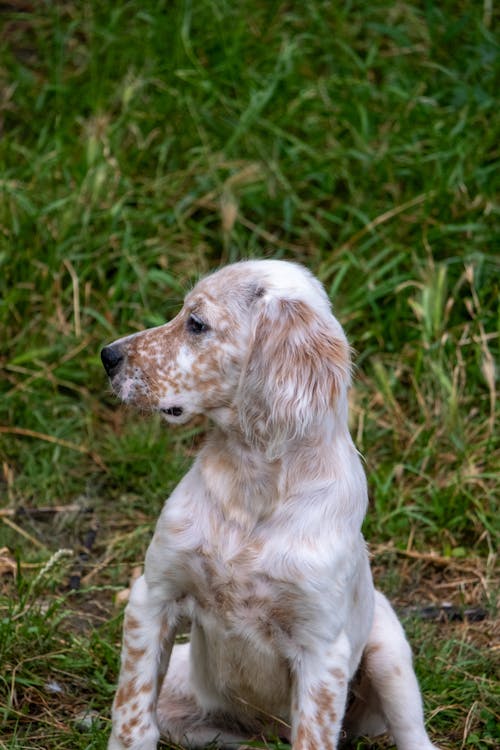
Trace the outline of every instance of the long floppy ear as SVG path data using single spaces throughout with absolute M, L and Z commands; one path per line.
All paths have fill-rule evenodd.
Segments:
M 268 454 L 279 455 L 280 448 L 288 439 L 306 436 L 321 419 L 335 411 L 342 420 L 346 418 L 347 389 L 350 381 L 350 350 L 341 326 L 332 315 L 314 311 L 305 301 L 269 298 L 261 300 L 262 308 L 256 320 L 249 356 L 241 377 L 239 392 L 239 416 L 241 426 L 248 440 L 266 447 Z

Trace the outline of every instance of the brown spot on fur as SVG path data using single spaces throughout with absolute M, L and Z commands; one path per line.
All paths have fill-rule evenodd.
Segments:
M 301 719 L 297 728 L 295 739 L 293 742 L 293 750 L 320 750 L 320 746 L 311 729 L 306 725 L 305 717 Z
M 372 657 L 375 653 L 383 648 L 383 644 L 375 642 L 367 645 L 363 653 L 363 659 L 368 669 L 370 667 L 369 662 Z
M 335 750 L 332 739 L 331 728 L 330 726 L 325 725 L 321 730 L 322 747 L 325 750 Z
M 334 709 L 334 701 L 335 697 L 324 683 L 321 683 L 313 694 L 313 698 L 317 706 L 317 715 L 319 725 L 324 724 L 326 719 L 328 719 L 335 723 L 336 719 L 336 715 Z
M 125 617 L 125 630 L 135 630 L 140 629 L 140 624 L 138 620 L 132 615 L 130 614 L 126 614 Z
M 269 617 L 274 624 L 286 635 L 291 638 L 292 636 L 292 628 L 294 617 L 294 613 L 289 610 L 291 609 L 284 606 L 275 606 L 270 609 L 269 613 Z
M 137 648 L 133 646 L 132 646 L 127 643 L 127 650 L 128 656 L 135 660 L 137 660 L 144 656 L 146 653 L 146 649 L 144 648 Z
M 335 696 L 325 683 L 321 683 L 313 692 L 312 697 L 317 707 L 315 715 L 315 720 L 317 725 L 320 729 L 322 743 L 322 747 L 326 750 L 334 750 L 332 738 L 332 731 L 337 720 L 337 716 L 334 707 Z
M 219 475 L 229 473 L 234 475 L 234 465 L 230 458 L 222 453 L 222 451 L 213 451 L 213 450 L 204 454 L 201 461 L 203 471 L 209 475 Z
M 120 737 L 123 741 L 124 738 L 129 738 L 130 736 L 131 730 L 130 723 L 128 722 L 124 722 L 121 727 L 120 730 Z
M 133 679 L 125 683 L 120 685 L 117 691 L 114 702 L 115 708 L 118 708 L 125 704 L 129 702 L 131 698 L 137 694 L 137 689 Z
M 166 533 L 169 537 L 181 535 L 185 533 L 191 528 L 192 524 L 190 519 L 185 519 L 181 522 L 173 523 L 169 523 L 166 529 Z
M 119 739 L 123 745 L 127 748 L 131 746 L 133 742 L 128 725 L 124 725 L 118 733 Z
M 147 693 L 152 691 L 153 687 L 153 681 L 149 681 L 140 686 L 139 692 L 143 693 Z
M 214 597 L 216 605 L 222 610 L 226 610 L 228 607 L 231 599 L 227 596 L 222 588 L 221 588 L 217 590 L 216 589 Z
M 309 305 L 300 300 L 280 299 L 278 302 L 279 312 L 280 316 L 286 319 L 287 331 L 289 332 L 301 325 L 308 327 L 312 326 L 315 319 L 316 315 Z
M 338 668 L 333 668 L 329 670 L 331 675 L 337 680 L 340 686 L 344 686 L 346 683 L 346 676 L 342 670 Z

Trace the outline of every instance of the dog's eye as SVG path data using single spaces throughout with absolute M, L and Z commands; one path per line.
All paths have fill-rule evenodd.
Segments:
M 196 334 L 200 334 L 205 332 L 209 330 L 209 326 L 197 316 L 193 314 L 191 314 L 188 319 L 187 324 L 187 328 L 190 333 Z

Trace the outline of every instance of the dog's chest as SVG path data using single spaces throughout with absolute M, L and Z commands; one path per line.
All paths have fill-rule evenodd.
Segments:
M 216 542 L 205 541 L 187 554 L 183 564 L 186 571 L 186 593 L 191 606 L 191 616 L 201 624 L 214 625 L 228 632 L 245 634 L 248 638 L 254 636 L 260 641 L 273 641 L 291 634 L 297 616 L 296 609 L 300 599 L 296 582 L 285 580 L 276 570 L 272 571 L 265 544 L 260 536 L 249 539 L 227 529 Z

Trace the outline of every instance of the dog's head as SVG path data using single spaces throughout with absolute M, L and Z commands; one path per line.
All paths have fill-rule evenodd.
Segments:
M 225 427 L 239 430 L 251 445 L 276 446 L 291 439 L 302 437 L 333 412 L 345 416 L 347 390 L 350 378 L 349 348 L 341 326 L 331 312 L 329 300 L 321 284 L 302 266 L 284 261 L 265 260 L 242 262 L 228 266 L 201 280 L 187 296 L 182 310 L 171 322 L 118 340 L 102 350 L 101 357 L 115 393 L 127 403 L 161 412 L 170 423 L 184 423 L 197 414 L 206 414 Z

